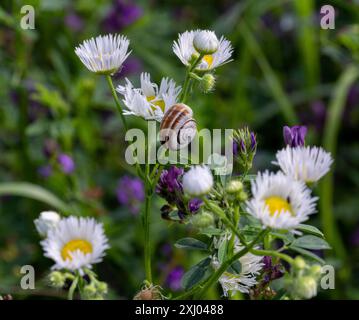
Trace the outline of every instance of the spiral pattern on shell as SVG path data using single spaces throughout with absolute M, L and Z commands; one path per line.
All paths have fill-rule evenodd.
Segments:
M 191 143 L 197 133 L 197 129 L 196 122 L 193 118 L 193 114 L 192 110 L 189 106 L 182 104 L 176 104 L 169 108 L 166 113 L 165 113 L 160 126 L 160 139 L 161 143 L 166 145 L 170 150 L 177 150 L 185 147 Z

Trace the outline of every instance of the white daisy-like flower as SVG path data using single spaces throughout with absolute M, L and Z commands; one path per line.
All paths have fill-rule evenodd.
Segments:
M 219 280 L 223 290 L 224 296 L 228 296 L 230 292 L 232 296 L 238 291 L 242 293 L 249 293 L 249 289 L 257 284 L 257 277 L 262 269 L 264 265 L 262 262 L 264 256 L 257 256 L 250 253 L 245 254 L 237 260 L 240 262 L 241 268 L 240 273 L 232 273 L 227 270 L 227 271 L 222 274 Z M 234 248 L 234 252 L 237 253 L 244 248 L 239 243 L 237 238 Z M 212 263 L 213 267 L 217 269 L 221 266 L 217 258 L 213 258 Z M 217 246 L 223 241 L 228 241 L 227 237 L 223 237 L 219 239 Z
M 178 102 L 178 97 L 181 90 L 181 86 L 176 86 L 176 83 L 172 79 L 166 78 L 162 79 L 159 88 L 156 83 L 151 82 L 150 74 L 146 73 L 142 73 L 140 78 L 141 82 L 140 88 L 134 88 L 131 82 L 126 78 L 126 86 L 118 86 L 116 90 L 124 97 L 123 101 L 127 109 L 123 111 L 125 115 L 134 115 L 142 117 L 147 120 L 153 120 L 161 121 L 165 112 L 171 107 Z
M 259 173 L 254 181 L 252 181 L 251 189 L 253 198 L 247 202 L 247 209 L 249 213 L 260 220 L 264 226 L 270 227 L 276 229 L 295 229 L 301 223 L 308 219 L 309 215 L 315 213 L 316 197 L 311 197 L 311 192 L 302 181 L 296 181 L 281 172 L 273 173 L 267 171 L 263 173 Z
M 60 215 L 56 212 L 52 211 L 43 211 L 42 213 L 41 211 L 39 218 L 34 220 L 34 223 L 36 228 L 38 232 L 41 236 L 46 237 L 48 233 L 49 230 L 57 226 L 61 219 Z
M 212 189 L 213 185 L 213 176 L 209 167 L 202 165 L 191 166 L 191 169 L 184 174 L 182 182 L 184 192 L 192 196 L 200 196 L 208 193 Z
M 194 30 L 192 31 L 187 31 L 179 35 L 178 40 L 173 42 L 173 51 L 178 57 L 184 65 L 188 66 L 198 57 L 199 53 L 194 46 L 194 38 L 203 31 L 199 30 Z M 214 53 L 210 54 L 204 55 L 201 62 L 197 65 L 196 70 L 201 71 L 207 71 L 212 70 L 222 65 L 231 61 L 230 58 L 232 54 L 233 50 L 231 43 L 227 39 L 222 36 L 219 41 L 218 48 Z
M 75 52 L 82 62 L 89 70 L 98 74 L 113 74 L 120 68 L 130 53 L 128 51 L 129 41 L 126 36 L 109 34 L 109 35 L 100 36 L 86 40 L 81 44 L 75 48 Z
M 287 146 L 287 147 L 277 152 L 276 157 L 277 161 L 273 162 L 274 164 L 278 165 L 283 172 L 294 179 L 303 181 L 309 183 L 317 182 L 321 178 L 328 172 L 333 161 L 330 153 L 325 151 L 321 147 L 311 146 L 303 147 L 305 146 L 300 146 L 293 148 Z
M 51 269 L 59 269 L 78 270 L 82 272 L 83 268 L 91 268 L 92 265 L 101 262 L 105 254 L 105 250 L 109 248 L 108 240 L 104 233 L 103 226 L 101 223 L 97 223 L 95 219 L 91 218 L 75 217 L 71 216 L 60 221 L 55 228 L 50 229 L 47 235 L 47 238 L 41 242 L 45 256 L 55 261 L 55 265 Z

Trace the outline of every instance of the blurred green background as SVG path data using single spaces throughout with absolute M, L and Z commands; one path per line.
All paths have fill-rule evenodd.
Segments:
M 359 299 L 359 164 L 358 126 L 359 122 L 359 89 L 358 70 L 359 42 L 359 0 L 271 0 L 164 1 L 96 0 L 46 0 L 30 1 L 2 0 L 0 6 L 0 285 L 0 294 L 11 293 L 17 298 L 63 297 L 63 292 L 48 289 L 44 277 L 48 274 L 51 261 L 43 256 L 33 221 L 43 209 L 65 209 L 67 214 L 93 216 L 104 222 L 111 246 L 103 263 L 95 267 L 101 278 L 109 283 L 111 299 L 133 298 L 143 279 L 142 244 L 143 237 L 138 213 L 142 197 L 133 195 L 133 189 L 140 188 L 138 180 L 133 180 L 134 169 L 124 162 L 124 131 L 116 116 L 113 101 L 104 78 L 88 72 L 74 53 L 74 48 L 85 39 L 101 34 L 119 32 L 129 37 L 132 53 L 121 70 L 114 78 L 115 85 L 123 83 L 125 76 L 138 84 L 140 71 L 149 71 L 156 82 L 166 75 L 181 83 L 184 77 L 184 68 L 172 52 L 172 43 L 182 31 L 199 28 L 215 30 L 218 36 L 225 35 L 234 45 L 234 61 L 218 69 L 216 92 L 207 95 L 195 94 L 189 100 L 200 128 L 236 128 L 247 125 L 257 133 L 259 144 L 253 172 L 269 167 L 276 151 L 283 146 L 282 125 L 304 124 L 310 128 L 306 143 L 321 145 L 335 157 L 334 172 L 326 177 L 316 190 L 320 198 L 320 213 L 312 218 L 312 222 L 323 230 L 333 249 L 327 256 L 327 261 L 336 267 L 336 290 L 320 291 L 318 298 Z M 190 255 L 171 246 L 176 240 L 194 231 L 186 226 L 171 224 L 161 218 L 159 210 L 164 201 L 157 197 L 152 210 L 152 233 L 155 237 L 153 265 L 156 282 L 169 293 L 180 290 L 179 280 L 185 270 L 201 258 L 195 254 Z M 19 286 L 20 276 L 19 269 L 24 263 L 35 266 L 37 287 L 35 291 L 22 291 Z M 336 9 L 335 30 L 323 30 L 320 26 L 320 7 L 327 3 Z M 20 29 L 21 7 L 27 3 L 35 8 L 35 30 Z M 49 191 L 61 200 L 54 199 L 44 191 L 19 182 L 33 183 Z M 132 117 L 129 122 L 132 127 L 143 127 L 146 122 Z M 220 298 L 220 290 L 214 288 L 206 298 Z M 120 184 L 129 186 L 126 194 Z

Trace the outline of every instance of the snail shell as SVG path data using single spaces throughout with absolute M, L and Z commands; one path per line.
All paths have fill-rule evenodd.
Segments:
M 191 108 L 184 104 L 175 104 L 166 111 L 161 122 L 160 127 L 160 139 L 161 143 L 166 145 L 170 150 L 177 150 L 185 147 L 191 143 L 195 136 L 197 131 L 196 122 L 193 118 L 193 113 Z

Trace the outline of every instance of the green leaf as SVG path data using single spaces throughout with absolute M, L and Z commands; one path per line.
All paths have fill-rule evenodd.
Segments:
M 191 288 L 203 279 L 204 279 L 205 276 L 211 261 L 211 258 L 207 257 L 199 262 L 199 263 L 190 268 L 190 270 L 184 274 L 183 278 L 182 276 L 181 284 L 184 289 L 187 290 Z
M 55 195 L 43 188 L 37 185 L 29 183 L 23 182 L 10 182 L 8 183 L 0 183 L 0 196 L 4 195 L 21 196 L 37 200 L 49 205 L 54 208 L 62 212 L 69 212 L 70 210 L 69 206 Z
M 291 246 L 293 246 L 308 249 L 318 250 L 327 249 L 331 249 L 330 245 L 323 239 L 312 235 L 307 235 L 302 237 L 298 238 L 294 241 L 293 242 Z
M 218 249 L 218 259 L 220 263 L 223 263 L 224 259 L 225 260 L 227 253 L 227 248 L 228 242 L 227 240 L 223 240 L 220 245 Z
M 213 236 L 218 236 L 222 235 L 223 231 L 223 230 L 217 228 L 211 227 L 207 227 L 209 228 L 204 228 L 200 230 L 200 233 L 206 235 L 210 237 Z
M 270 234 L 279 239 L 283 240 L 284 244 L 287 245 L 291 243 L 295 240 L 295 238 L 293 234 L 288 232 L 289 233 L 272 232 Z
M 238 260 L 234 262 L 233 262 L 229 268 L 228 267 L 227 271 L 233 274 L 240 274 L 242 270 L 242 266 L 239 260 Z
M 195 250 L 207 250 L 207 245 L 201 241 L 196 239 L 187 237 L 179 240 L 175 243 L 175 247 L 184 249 Z
M 325 264 L 325 261 L 323 259 L 311 252 L 302 248 L 301 248 L 294 246 L 290 246 L 290 250 L 291 249 L 301 254 L 302 255 L 314 260 L 322 264 Z
M 300 224 L 296 229 L 303 232 L 304 233 L 308 233 L 318 237 L 324 238 L 324 234 L 317 228 L 313 226 L 304 224 Z

